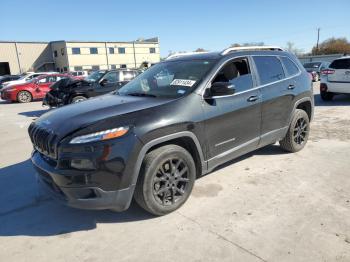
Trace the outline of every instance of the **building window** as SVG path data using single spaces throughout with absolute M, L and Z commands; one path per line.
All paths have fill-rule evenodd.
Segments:
M 57 57 L 58 55 L 58 53 L 56 49 L 54 52 L 54 57 Z
M 93 71 L 96 71 L 100 69 L 100 66 L 96 65 L 93 65 L 92 68 Z
M 80 48 L 72 48 L 72 54 L 76 55 L 81 53 L 80 50 Z
M 150 53 L 156 53 L 156 49 L 154 48 L 149 48 Z
M 122 64 L 121 63 L 120 68 L 127 68 L 127 65 L 126 64 Z
M 109 54 L 114 54 L 114 48 L 113 47 L 109 47 Z
M 116 69 L 116 65 L 111 65 L 111 67 L 110 65 L 111 69 Z
M 64 66 L 64 72 L 67 72 L 68 71 L 66 66 L 65 68 Z
M 74 69 L 74 71 L 82 71 L 82 66 L 75 66 Z
M 119 47 L 118 49 L 118 53 L 121 54 L 125 54 L 125 48 L 123 47 Z
M 61 48 L 61 54 L 63 57 L 65 53 L 64 52 L 64 48 Z
M 90 48 L 90 54 L 98 54 L 98 49 L 96 48 Z

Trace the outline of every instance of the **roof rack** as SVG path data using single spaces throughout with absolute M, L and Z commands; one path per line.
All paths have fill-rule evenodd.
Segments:
M 166 60 L 173 59 L 171 58 L 176 58 L 184 56 L 194 55 L 196 54 L 200 54 L 209 53 L 204 51 L 202 52 L 193 52 L 177 53 L 173 54 L 167 57 Z
M 262 50 L 279 51 L 284 51 L 281 47 L 277 46 L 244 46 L 240 47 L 231 47 L 226 49 L 221 52 L 221 55 L 225 55 L 231 52 L 240 51 L 254 51 L 252 50 L 258 51 Z

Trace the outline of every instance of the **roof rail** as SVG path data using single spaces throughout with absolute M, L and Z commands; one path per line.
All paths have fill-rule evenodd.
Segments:
M 198 54 L 209 53 L 205 51 L 201 52 L 193 52 L 177 53 L 173 54 L 167 57 L 166 60 L 168 60 L 174 58 L 185 56 L 193 55 Z
M 226 49 L 221 52 L 221 55 L 225 55 L 231 52 L 240 51 L 253 51 L 253 50 L 257 51 L 262 50 L 279 51 L 284 51 L 281 47 L 277 46 L 244 46 L 240 47 L 231 47 Z

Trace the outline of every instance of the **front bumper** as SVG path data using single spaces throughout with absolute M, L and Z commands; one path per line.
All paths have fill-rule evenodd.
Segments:
M 96 186 L 89 185 L 77 187 L 78 186 L 65 186 L 59 185 L 59 177 L 63 175 L 52 166 L 45 161 L 43 157 L 38 151 L 34 151 L 32 155 L 32 162 L 37 172 L 37 179 L 45 190 L 47 192 L 56 199 L 69 206 L 82 209 L 112 209 L 118 211 L 126 210 L 130 205 L 133 196 L 135 185 L 131 185 L 128 187 L 121 189 L 108 191 Z

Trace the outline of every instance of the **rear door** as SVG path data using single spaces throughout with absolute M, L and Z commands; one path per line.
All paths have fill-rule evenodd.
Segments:
M 280 133 L 283 133 L 283 129 L 287 127 L 290 116 L 290 112 L 292 111 L 292 102 L 294 98 L 294 89 L 297 89 L 293 77 L 288 76 L 283 67 L 282 62 L 278 56 L 253 56 L 262 94 L 262 111 L 261 144 L 265 144 L 272 143 Z
M 329 68 L 334 70 L 334 73 L 330 74 L 328 74 L 328 80 L 331 84 L 329 88 L 331 92 L 348 93 L 350 92 L 350 58 L 341 58 L 343 59 L 338 59 L 333 61 L 330 65 Z
M 37 86 L 35 90 L 35 94 L 36 98 L 43 98 L 50 89 L 49 86 L 56 80 L 56 76 L 49 76 L 39 79 L 36 84 Z

